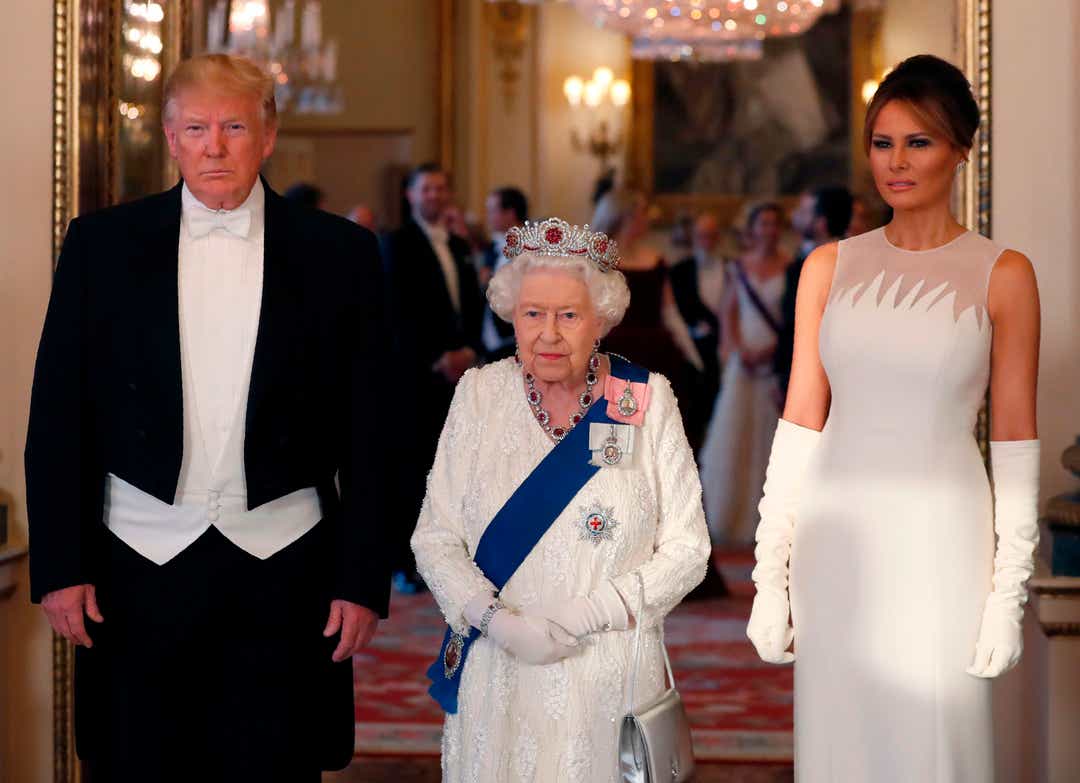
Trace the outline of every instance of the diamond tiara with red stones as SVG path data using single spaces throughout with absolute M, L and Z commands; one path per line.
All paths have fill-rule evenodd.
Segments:
M 506 257 L 513 258 L 526 252 L 542 255 L 568 257 L 586 256 L 604 273 L 618 268 L 619 259 L 616 242 L 603 233 L 590 231 L 587 223 L 582 229 L 558 218 L 549 218 L 537 223 L 526 221 L 523 226 L 514 226 L 507 231 L 503 252 Z

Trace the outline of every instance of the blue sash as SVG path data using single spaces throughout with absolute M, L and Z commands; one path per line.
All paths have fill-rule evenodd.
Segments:
M 616 423 L 607 414 L 607 402 L 601 397 L 590 409 L 581 422 L 558 443 L 518 487 L 486 528 L 477 546 L 473 560 L 498 591 L 502 589 L 567 505 L 600 468 L 590 463 L 588 432 L 590 423 Z M 447 713 L 455 714 L 459 705 L 457 697 L 466 656 L 472 644 L 481 634 L 471 626 L 467 635 L 460 635 L 448 627 L 438 657 L 426 673 L 432 683 L 428 692 Z M 611 356 L 612 376 L 637 383 L 647 383 L 649 372 L 616 356 Z

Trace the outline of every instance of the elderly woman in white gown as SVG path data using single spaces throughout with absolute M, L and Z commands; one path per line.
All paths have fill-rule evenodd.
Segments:
M 430 669 L 431 692 L 447 713 L 442 748 L 443 781 L 598 783 L 617 780 L 617 737 L 632 660 L 635 624 L 641 623 L 645 642 L 634 702 L 641 705 L 664 690 L 661 621 L 704 576 L 709 547 L 696 469 L 668 380 L 598 350 L 600 338 L 620 320 L 630 299 L 612 240 L 552 219 L 508 232 L 506 254 L 514 259 L 496 274 L 487 293 L 495 313 L 514 324 L 518 356 L 467 372 L 459 383 L 439 445 L 412 545 L 418 565 L 449 625 L 439 657 Z

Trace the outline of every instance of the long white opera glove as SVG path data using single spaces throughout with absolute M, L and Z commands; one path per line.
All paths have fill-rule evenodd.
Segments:
M 513 656 L 529 664 L 542 665 L 554 663 L 567 657 L 575 652 L 577 641 L 556 624 L 542 617 L 517 614 L 508 607 L 494 612 L 488 624 L 488 637 Z M 465 617 L 471 625 L 479 629 L 485 612 L 495 598 L 489 593 L 479 594 L 469 601 L 464 610 Z
M 626 630 L 629 626 L 629 614 L 621 597 L 610 580 L 605 580 L 597 589 L 584 596 L 579 596 L 567 600 L 546 602 L 527 608 L 526 614 L 543 618 L 552 621 L 578 640 L 591 633 L 614 630 Z
M 1014 667 L 1019 661 L 1023 651 L 1022 624 L 1024 608 L 1028 598 L 1027 583 L 1034 570 L 1034 553 L 1039 541 L 1038 504 L 1040 440 L 991 442 L 991 465 L 994 493 L 994 526 L 997 537 L 992 591 L 986 599 L 973 664 L 966 670 L 971 675 L 986 678 L 996 677 Z
M 761 517 L 756 531 L 755 566 L 751 575 L 757 590 L 747 628 L 747 635 L 763 661 L 779 664 L 791 663 L 795 655 L 787 650 L 794 638 L 794 631 L 789 623 L 788 568 L 796 511 L 805 469 L 822 433 L 781 419 L 774 436 L 762 499 L 758 508 Z

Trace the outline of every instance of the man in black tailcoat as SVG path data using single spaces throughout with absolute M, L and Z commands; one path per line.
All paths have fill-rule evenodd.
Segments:
M 26 449 L 32 592 L 55 630 L 76 644 L 76 743 L 94 781 L 245 781 L 316 782 L 322 770 L 346 767 L 353 754 L 352 654 L 369 641 L 388 605 L 385 529 L 386 358 L 379 253 L 374 235 L 340 218 L 286 201 L 258 177 L 260 166 L 273 150 L 277 128 L 272 80 L 251 62 L 222 55 L 204 55 L 180 64 L 166 85 L 163 100 L 164 131 L 183 181 L 169 191 L 73 219 L 64 242 L 38 352 Z

